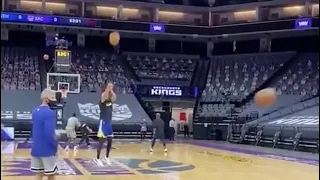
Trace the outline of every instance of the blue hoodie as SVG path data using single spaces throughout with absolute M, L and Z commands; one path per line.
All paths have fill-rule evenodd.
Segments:
M 58 143 L 56 139 L 55 140 L 56 117 L 55 112 L 52 110 L 47 106 L 39 106 L 32 111 L 32 120 L 33 124 L 32 129 L 32 138 L 33 142 L 32 146 L 31 155 L 34 157 L 48 157 L 56 155 Z

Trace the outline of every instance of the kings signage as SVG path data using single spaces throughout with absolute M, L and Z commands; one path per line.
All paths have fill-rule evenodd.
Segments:
M 181 91 L 180 87 L 175 87 L 159 86 L 154 86 L 150 88 L 150 95 L 163 96 L 182 96 L 182 89 Z
M 197 97 L 198 91 L 196 87 L 178 86 L 167 86 L 155 85 L 157 86 L 149 85 L 138 85 L 135 91 L 140 94 L 144 96 L 159 97 L 166 97 L 170 98 L 171 97 L 184 97 L 182 98 L 191 97 Z

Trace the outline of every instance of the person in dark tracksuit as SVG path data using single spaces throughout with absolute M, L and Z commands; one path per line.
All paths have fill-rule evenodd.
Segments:
M 189 129 L 188 122 L 185 122 L 184 125 L 184 137 L 189 137 Z
M 80 146 L 85 140 L 87 145 L 89 147 L 90 147 L 89 136 L 88 138 L 89 133 L 93 132 L 92 131 L 86 123 L 82 123 L 79 128 L 81 133 L 81 139 L 78 146 Z
M 153 151 L 154 145 L 155 145 L 155 141 L 158 139 L 163 143 L 164 149 L 165 154 L 167 151 L 165 140 L 164 130 L 165 124 L 163 120 L 161 118 L 159 113 L 157 113 L 156 116 L 155 120 L 153 121 L 154 135 L 152 141 L 151 147 L 150 149 L 150 153 L 154 152 Z

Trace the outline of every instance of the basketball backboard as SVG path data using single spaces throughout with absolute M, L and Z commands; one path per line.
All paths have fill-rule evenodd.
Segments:
M 47 79 L 46 83 L 47 87 L 48 88 L 55 91 L 61 91 L 61 89 L 63 89 L 67 90 L 68 93 L 80 93 L 81 80 L 80 79 L 80 74 L 59 73 L 47 73 Z

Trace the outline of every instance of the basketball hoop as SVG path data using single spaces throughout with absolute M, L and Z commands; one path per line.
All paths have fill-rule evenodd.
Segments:
M 55 91 L 60 92 L 61 92 L 61 89 L 67 89 L 68 92 L 66 93 L 72 93 L 76 94 L 80 93 L 81 79 L 80 74 L 61 73 L 47 73 L 46 84 L 47 87 L 50 88 Z M 72 87 L 70 86 L 70 82 L 74 82 Z

